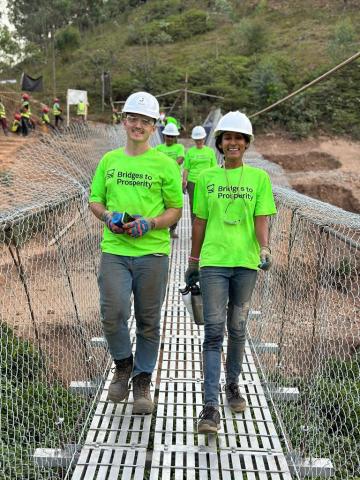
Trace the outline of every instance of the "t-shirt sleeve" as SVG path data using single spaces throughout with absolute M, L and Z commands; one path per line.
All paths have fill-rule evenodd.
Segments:
M 256 203 L 254 215 L 256 216 L 265 215 L 272 215 L 277 213 L 276 207 L 272 191 L 272 188 L 269 176 L 266 172 L 263 172 L 263 177 L 261 181 L 259 186 L 259 190 L 256 199 Z
M 91 203 L 95 202 L 100 203 L 106 206 L 106 190 L 104 170 L 104 158 L 99 163 L 97 167 L 91 184 L 89 202 Z
M 163 179 L 162 189 L 162 193 L 164 202 L 166 208 L 182 208 L 183 204 L 183 197 L 181 177 L 177 166 L 173 159 L 166 169 L 166 174 Z
M 204 176 L 200 176 L 198 180 L 195 185 L 194 196 L 194 200 L 193 211 L 195 215 L 199 218 L 204 220 L 208 219 L 208 205 L 206 192 L 205 185 L 205 180 Z

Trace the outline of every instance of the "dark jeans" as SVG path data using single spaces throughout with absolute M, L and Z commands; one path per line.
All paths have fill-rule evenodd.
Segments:
M 64 120 L 63 119 L 61 115 L 57 115 L 53 116 L 55 117 L 55 127 L 58 128 L 59 124 L 59 122 L 63 123 Z
M 194 213 L 193 212 L 193 199 L 194 195 L 195 183 L 187 181 L 187 190 L 189 197 L 190 207 L 191 219 L 191 223 L 193 224 L 195 217 Z
M 203 299 L 203 306 L 205 327 L 205 335 L 203 347 L 205 404 L 218 407 L 219 384 L 221 368 L 221 352 L 225 329 L 225 325 L 227 321 L 228 341 L 226 363 L 226 383 L 237 383 L 241 372 L 245 346 L 246 332 L 246 325 L 250 301 L 257 277 L 257 271 L 240 267 L 202 267 L 200 271 L 200 282 Z
M 156 363 L 158 353 L 160 337 L 160 323 L 161 309 L 165 296 L 168 274 L 168 256 L 149 255 L 138 257 L 129 257 L 103 253 L 101 259 L 98 281 L 100 292 L 100 301 L 103 329 L 112 357 L 117 360 L 128 358 L 132 352 L 131 342 L 127 323 L 130 316 L 131 306 L 130 295 L 133 291 L 136 325 L 136 348 L 133 377 L 142 372 L 152 373 Z

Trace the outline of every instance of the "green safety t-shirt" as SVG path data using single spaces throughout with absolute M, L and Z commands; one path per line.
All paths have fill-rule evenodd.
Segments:
M 196 183 L 199 175 L 203 170 L 216 166 L 217 162 L 214 150 L 208 146 L 204 146 L 200 149 L 195 146 L 189 149 L 186 154 L 184 164 L 184 169 L 189 171 L 188 175 L 187 180 L 191 182 Z
M 177 143 L 170 146 L 168 146 L 165 144 L 160 144 L 155 147 L 156 149 L 157 150 L 165 154 L 171 158 L 175 161 L 179 171 L 181 170 L 181 165 L 180 165 L 176 162 L 177 158 L 181 157 L 185 157 L 185 153 L 184 146 L 181 144 L 177 144 Z
M 276 209 L 269 177 L 265 170 L 245 165 L 234 169 L 227 169 L 216 167 L 203 172 L 196 183 L 194 198 L 194 213 L 201 219 L 207 220 L 205 236 L 200 255 L 200 267 L 209 266 L 242 267 L 258 270 L 260 248 L 255 234 L 254 217 L 264 215 L 272 215 L 276 213 Z
M 139 215 L 152 218 L 160 215 L 168 208 L 182 208 L 183 198 L 181 180 L 178 170 L 173 160 L 152 148 L 140 155 L 130 156 L 125 153 L 124 148 L 120 148 L 109 152 L 101 159 L 95 173 L 92 183 L 89 201 L 103 204 L 108 211 L 126 212 L 131 215 Z M 141 237 L 133 238 L 125 234 L 114 234 L 105 226 L 101 247 L 103 252 L 108 253 L 127 256 L 140 256 L 159 253 L 168 255 L 170 251 L 170 240 L 168 228 L 152 230 Z

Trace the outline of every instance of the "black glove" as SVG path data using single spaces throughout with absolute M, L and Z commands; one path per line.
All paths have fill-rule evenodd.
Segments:
M 199 281 L 199 261 L 197 261 L 190 259 L 189 258 L 188 267 L 185 273 L 185 281 L 187 285 L 191 286 L 195 284 Z

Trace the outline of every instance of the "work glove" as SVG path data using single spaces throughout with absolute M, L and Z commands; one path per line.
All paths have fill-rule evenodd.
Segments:
M 111 232 L 115 234 L 121 234 L 125 233 L 124 229 L 122 227 L 122 220 L 123 214 L 119 212 L 113 212 L 105 211 L 102 217 L 102 219 Z
M 124 224 L 123 226 L 125 233 L 134 238 L 141 237 L 147 233 L 151 230 L 155 228 L 155 223 L 153 219 L 149 219 L 145 218 L 140 215 L 132 215 L 137 220 Z
M 194 259 L 189 259 L 188 263 L 188 267 L 185 273 L 185 281 L 186 285 L 191 286 L 195 285 L 199 280 L 199 261 L 193 260 Z
M 271 267 L 272 261 L 271 251 L 269 247 L 267 246 L 262 246 L 260 250 L 260 263 L 259 268 L 266 271 Z

